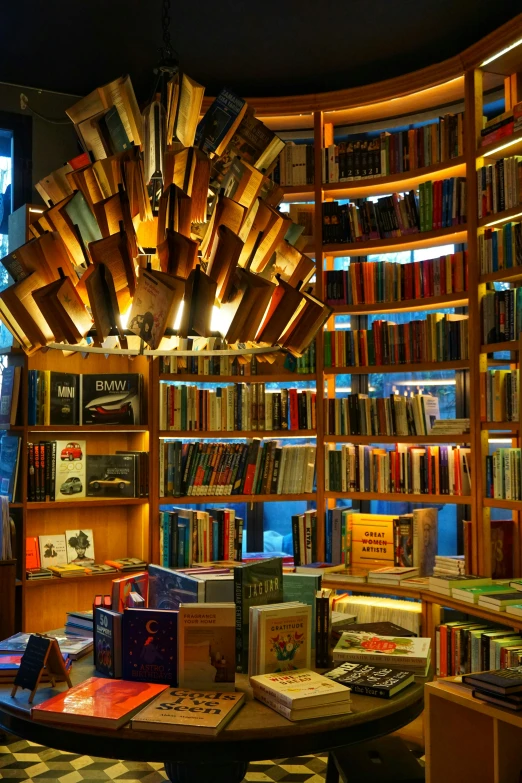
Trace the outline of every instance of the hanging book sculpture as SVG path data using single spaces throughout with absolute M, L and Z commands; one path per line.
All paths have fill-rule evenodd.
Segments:
M 186 75 L 178 73 L 167 84 L 165 105 L 156 99 L 140 114 L 129 76 L 120 78 L 84 97 L 67 111 L 85 152 L 40 181 L 36 186 L 47 207 L 30 228 L 33 239 L 0 260 L 15 282 L 0 294 L 0 318 L 28 355 L 46 346 L 66 350 L 160 354 L 188 350 L 188 341 L 198 349 L 240 353 L 286 351 L 300 357 L 327 319 L 332 309 L 314 297 L 308 282 L 315 272 L 314 262 L 302 252 L 301 229 L 276 207 L 284 194 L 269 176 L 285 143 L 259 120 L 245 101 L 223 89 L 200 120 L 204 88 Z

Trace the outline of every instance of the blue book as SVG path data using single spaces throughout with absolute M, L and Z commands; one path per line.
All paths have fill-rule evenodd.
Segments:
M 93 642 L 95 667 L 97 672 L 112 678 L 122 678 L 122 614 L 100 607 L 96 607 L 94 613 L 94 633 Z
M 123 612 L 123 655 L 122 678 L 125 680 L 162 683 L 173 685 L 177 685 L 177 649 L 178 615 L 177 611 L 150 609 L 137 609 L 129 608 Z
M 0 443 L 0 494 L 8 497 L 9 502 L 13 502 L 15 496 L 18 476 L 18 471 L 21 441 L 20 436 L 4 434 L 1 438 Z
M 222 89 L 211 105 L 198 125 L 195 140 L 195 144 L 204 152 L 208 153 L 215 152 L 226 138 L 238 120 L 245 112 L 246 102 L 227 89 Z
M 493 271 L 498 271 L 499 266 L 498 249 L 498 232 L 494 231 L 492 233 L 492 267 Z
M 186 549 L 187 537 L 187 523 L 178 523 L 177 533 L 178 537 L 177 566 L 178 567 L 182 568 L 188 565 L 188 553 Z

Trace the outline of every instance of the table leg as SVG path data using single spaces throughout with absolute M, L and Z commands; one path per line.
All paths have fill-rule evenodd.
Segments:
M 212 781 L 212 783 L 241 783 L 246 775 L 248 767 L 248 762 L 231 762 L 228 764 L 212 764 L 208 763 L 200 764 L 187 764 L 175 762 L 165 762 L 165 771 L 171 783 L 201 783 L 204 781 Z
M 339 783 L 339 772 L 334 759 L 334 753 L 330 751 L 328 754 L 328 760 L 326 772 L 326 776 L 325 783 Z

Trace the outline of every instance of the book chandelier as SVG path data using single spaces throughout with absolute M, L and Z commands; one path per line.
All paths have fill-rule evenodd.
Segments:
M 177 73 L 167 83 L 163 102 L 158 96 L 141 114 L 128 75 L 95 90 L 67 111 L 85 151 L 35 185 L 47 206 L 29 228 L 34 238 L 1 260 L 15 283 L 0 293 L 0 317 L 28 355 L 45 347 L 68 351 L 156 355 L 265 354 L 267 359 L 279 349 L 301 356 L 332 311 L 314 296 L 308 284 L 316 266 L 302 251 L 304 230 L 278 209 L 283 193 L 269 176 L 285 143 L 259 121 L 244 100 L 223 89 L 200 120 L 204 88 L 185 74 Z

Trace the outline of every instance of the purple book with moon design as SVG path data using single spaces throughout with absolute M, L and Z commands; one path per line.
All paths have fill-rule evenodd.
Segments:
M 178 612 L 170 610 L 148 609 L 138 609 L 128 608 L 123 612 L 123 671 L 122 678 L 126 680 L 161 683 L 177 686 L 177 648 Z

